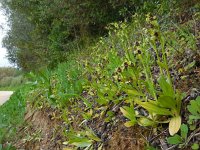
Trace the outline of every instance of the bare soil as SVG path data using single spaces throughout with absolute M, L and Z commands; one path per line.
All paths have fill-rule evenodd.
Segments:
M 38 110 L 35 110 L 28 105 L 27 107 L 27 111 L 25 116 L 25 120 L 28 125 L 26 125 L 20 129 L 18 130 L 19 135 L 18 135 L 20 140 L 15 141 L 13 144 L 17 149 L 30 150 L 58 150 L 63 149 L 62 144 L 64 142 L 62 136 L 63 136 L 62 129 L 62 122 L 59 118 L 55 118 L 52 116 L 57 116 L 59 112 L 57 112 L 57 110 L 49 108 L 42 109 Z

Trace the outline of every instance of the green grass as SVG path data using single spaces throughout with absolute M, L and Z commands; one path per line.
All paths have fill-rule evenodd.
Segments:
M 5 147 L 4 148 L 2 144 L 0 144 L 0 150 L 16 150 L 16 148 L 15 148 L 10 144 L 9 144 Z
M 1 87 L 0 86 L 0 91 L 16 91 L 24 86 L 22 85 L 18 85 L 20 86 L 11 87 L 13 86 Z
M 22 86 L 25 81 L 24 77 L 21 75 L 20 76 L 14 77 L 5 77 L 0 80 L 0 90 L 12 90 L 12 91 L 17 89 Z
M 27 92 L 28 94 L 28 86 L 24 86 L 23 88 L 16 90 L 9 100 L 1 106 L 0 107 L 0 143 L 4 143 L 14 139 L 16 137 L 16 133 L 17 129 L 24 121 L 24 116 L 26 103 L 25 99 L 26 95 Z
M 0 90 L 9 90 L 14 91 L 21 87 L 25 81 L 25 79 L 23 75 L 23 72 L 15 68 L 0 67 Z

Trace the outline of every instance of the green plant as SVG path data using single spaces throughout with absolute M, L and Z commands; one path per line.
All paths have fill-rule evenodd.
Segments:
M 18 127 L 23 124 L 24 120 L 23 118 L 25 113 L 26 97 L 26 96 L 30 90 L 30 86 L 26 85 L 17 90 L 14 93 L 8 101 L 1 106 L 0 107 L 0 143 L 3 143 L 13 139 L 17 138 L 16 133 Z
M 4 148 L 2 144 L 0 144 L 0 150 L 15 150 L 17 149 L 10 144 L 7 144 L 6 147 L 5 146 Z
M 179 145 L 179 148 L 182 148 L 187 145 L 184 144 L 187 144 L 188 130 L 188 126 L 186 124 L 182 124 L 181 127 L 181 134 L 180 135 L 176 134 L 174 136 L 167 138 L 167 142 L 170 144 L 175 145 L 173 144 L 177 145 L 175 144 Z
M 91 129 L 87 128 L 86 127 L 85 131 L 77 132 L 73 131 L 72 129 L 67 133 L 68 141 L 63 143 L 66 145 L 73 145 L 80 148 L 84 148 L 86 150 L 91 150 L 93 149 L 92 144 L 92 143 L 96 141 L 96 142 L 100 142 L 102 140 L 98 138 Z
M 136 80 L 136 85 L 132 80 L 133 86 L 129 88 L 126 84 L 122 84 L 124 91 L 128 94 L 129 98 L 136 104 L 144 108 L 149 112 L 149 116 L 143 116 L 142 118 L 143 122 L 145 117 L 147 122 L 149 121 L 148 125 L 154 125 L 157 123 L 164 123 L 169 122 L 169 131 L 172 136 L 177 133 L 181 125 L 181 115 L 180 117 L 181 101 L 185 94 L 180 93 L 174 89 L 171 76 L 170 76 L 168 60 L 167 55 L 165 34 L 161 32 L 160 27 L 154 16 L 152 20 L 148 14 L 147 16 L 147 22 L 154 27 L 144 29 L 142 33 L 142 37 L 135 48 L 135 51 L 138 51 L 137 55 L 129 53 L 127 57 L 129 61 L 133 62 L 133 64 L 137 62 L 137 69 L 141 72 L 138 76 L 137 72 L 133 72 L 135 76 L 139 80 Z M 156 77 L 153 73 L 151 69 L 156 67 L 155 64 L 159 67 L 159 71 Z M 165 120 L 160 120 L 161 116 L 170 116 Z M 141 76 L 145 76 L 145 81 L 141 83 Z M 152 53 L 148 47 L 152 47 Z M 132 104 L 131 100 L 128 101 Z M 155 83 L 155 78 L 157 79 Z
M 24 139 L 23 137 L 23 142 L 31 142 L 29 141 L 40 142 L 42 139 L 41 131 L 42 132 L 41 130 L 36 130 L 35 132 L 30 134 L 31 133 L 26 133 L 26 135 Z
M 125 107 L 121 107 L 120 109 L 124 116 L 130 120 L 131 121 L 129 121 L 124 124 L 126 127 L 130 127 L 136 124 L 137 120 L 136 122 L 135 112 L 133 108 L 134 107 L 123 106 Z
M 194 150 L 198 150 L 200 148 L 199 145 L 200 144 L 194 143 L 191 148 Z
M 195 121 L 200 119 L 200 96 L 199 96 L 195 99 L 197 100 L 192 100 L 190 101 L 190 105 L 187 106 L 188 111 L 192 114 L 190 115 L 189 118 L 188 122 L 191 124 Z

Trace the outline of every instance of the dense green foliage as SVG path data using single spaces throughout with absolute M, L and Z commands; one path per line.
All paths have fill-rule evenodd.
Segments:
M 15 77 L 21 74 L 21 73 L 18 69 L 14 68 L 6 67 L 0 67 L 0 77 L 1 79 L 5 77 L 11 76 Z
M 27 71 L 39 69 L 42 66 L 46 66 L 55 67 L 60 62 L 67 61 L 69 52 L 81 50 L 85 47 L 92 44 L 99 36 L 105 35 L 107 31 L 105 27 L 111 22 L 129 19 L 135 10 L 141 6 L 143 2 L 136 0 L 121 0 L 117 1 L 111 0 L 107 1 L 103 0 L 90 0 L 78 1 L 56 0 L 51 1 L 47 0 L 14 0 L 8 1 L 4 0 L 2 3 L 4 8 L 6 8 L 9 13 L 9 22 L 11 28 L 7 36 L 4 40 L 4 45 L 8 50 L 9 60 L 17 65 Z
M 0 89 L 3 90 L 14 90 L 24 83 L 25 81 L 25 79 L 24 79 L 22 71 L 19 70 L 15 68 L 11 68 L 3 67 L 1 68 L 0 69 Z

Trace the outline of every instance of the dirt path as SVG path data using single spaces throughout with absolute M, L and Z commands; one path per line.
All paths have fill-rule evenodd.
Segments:
M 10 97 L 13 93 L 13 91 L 0 91 L 0 105 L 1 105 L 7 101 L 7 99 L 8 101 Z

